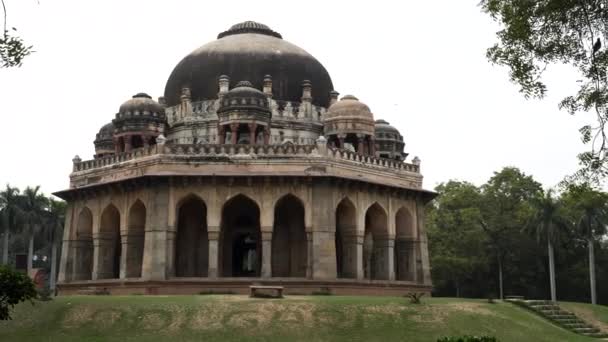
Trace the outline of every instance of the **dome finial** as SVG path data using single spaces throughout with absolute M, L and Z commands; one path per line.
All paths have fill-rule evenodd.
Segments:
M 220 39 L 224 37 L 237 34 L 252 33 L 261 34 L 271 36 L 282 39 L 281 34 L 272 30 L 266 25 L 253 21 L 245 21 L 234 25 L 229 29 L 219 34 L 218 35 L 217 39 Z

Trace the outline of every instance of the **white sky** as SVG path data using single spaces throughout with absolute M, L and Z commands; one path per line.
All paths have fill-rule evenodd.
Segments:
M 241 21 L 252 20 L 264 23 L 316 57 L 329 71 L 336 89 L 341 95 L 352 94 L 370 106 L 376 119 L 383 118 L 398 128 L 405 137 L 407 153 L 421 158 L 426 188 L 431 189 L 440 182 L 455 178 L 481 184 L 503 166 L 517 166 L 547 186 L 552 186 L 577 169 L 576 155 L 585 149 L 579 138 L 578 128 L 594 118 L 589 114 L 571 116 L 557 109 L 559 99 L 576 91 L 576 74 L 566 67 L 552 67 L 548 73 L 549 96 L 543 101 L 525 100 L 508 80 L 507 70 L 490 64 L 485 57 L 485 50 L 494 43 L 497 26 L 478 7 L 479 0 L 395 1 L 150 1 L 116 1 L 6 0 L 9 25 L 17 27 L 22 37 L 38 51 L 26 59 L 22 68 L 0 69 L 1 128 L 0 139 L 0 185 L 7 183 L 21 187 L 40 184 L 46 193 L 67 188 L 72 156 L 77 155 L 90 160 L 94 152 L 93 140 L 99 128 L 113 118 L 121 103 L 142 90 L 156 98 L 163 95 L 165 82 L 176 64 L 191 51 L 216 38 L 218 33 Z

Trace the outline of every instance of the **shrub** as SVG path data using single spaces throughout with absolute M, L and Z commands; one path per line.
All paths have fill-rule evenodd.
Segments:
M 51 291 L 49 287 L 47 286 L 44 287 L 37 290 L 38 298 L 41 301 L 48 301 L 52 300 Z
M 437 340 L 437 342 L 498 342 L 498 341 L 495 337 L 487 336 L 474 336 L 464 335 L 466 336 L 454 337 L 456 336 L 448 337 L 443 337 Z
M 418 293 L 415 292 L 411 293 L 405 294 L 407 295 L 405 296 L 410 298 L 410 303 L 415 304 L 421 304 L 421 299 L 424 295 L 426 293 Z
M 6 266 L 0 266 L 0 320 L 11 320 L 10 310 L 18 303 L 28 300 L 34 304 L 32 300 L 36 298 L 37 294 L 33 281 L 25 274 L 14 270 Z

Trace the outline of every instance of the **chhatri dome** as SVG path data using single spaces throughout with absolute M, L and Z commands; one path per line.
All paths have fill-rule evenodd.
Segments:
M 68 189 L 54 193 L 67 201 L 67 209 L 58 282 L 59 294 L 106 292 L 113 294 L 182 294 L 222 292 L 247 293 L 252 283 L 285 288 L 285 294 L 305 294 L 328 289 L 335 294 L 403 295 L 409 292 L 428 292 L 432 289 L 425 223 L 425 206 L 435 195 L 423 188 L 420 160 L 405 161 L 403 136 L 363 101 L 350 94 L 340 98 L 325 67 L 309 53 L 284 39 L 281 34 L 262 24 L 250 21 L 234 25 L 219 34 L 215 40 L 193 51 L 175 66 L 166 84 L 164 96 L 156 100 L 146 93 L 137 93 L 118 106 L 118 112 L 107 113 L 94 141 L 95 153 L 90 161 L 75 156 Z

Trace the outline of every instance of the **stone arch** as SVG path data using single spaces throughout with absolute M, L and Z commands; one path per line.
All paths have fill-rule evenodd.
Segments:
M 357 252 L 357 223 L 356 225 L 357 216 L 356 207 L 348 197 L 344 197 L 338 204 L 335 211 L 335 221 L 336 225 L 335 230 L 336 267 L 338 278 L 357 278 L 357 262 L 356 258 Z
M 224 203 L 222 210 L 220 238 L 221 242 L 220 255 L 222 275 L 228 277 L 259 277 L 261 272 L 262 251 L 261 244 L 260 215 L 260 208 L 256 201 L 242 194 L 234 196 Z
M 274 224 L 272 238 L 272 276 L 277 277 L 306 277 L 307 254 L 308 253 L 305 226 L 305 210 L 304 203 L 297 197 L 291 194 L 287 194 L 279 199 L 276 203 L 274 209 Z
M 146 216 L 146 208 L 141 200 L 137 199 L 130 208 L 128 214 L 128 220 L 126 240 L 125 242 L 126 246 L 126 266 L 125 275 L 127 278 L 136 277 L 141 277 L 145 238 Z
M 367 210 L 365 216 L 365 224 L 363 246 L 363 259 L 364 277 L 368 279 L 380 279 L 389 280 L 389 246 L 390 242 L 388 238 L 388 220 L 387 213 L 381 205 L 375 202 Z
M 415 236 L 416 234 L 414 220 L 409 210 L 405 207 L 401 207 L 395 215 L 395 224 L 396 232 L 394 254 L 395 276 L 396 280 L 413 281 L 414 279 L 415 265 Z
M 177 277 L 208 277 L 208 246 L 207 207 L 204 201 L 198 196 L 191 194 L 179 201 L 177 208 L 177 235 L 175 241 L 176 246 L 175 251 L 175 271 Z
M 92 237 L 93 221 L 93 216 L 90 209 L 87 207 L 83 207 L 78 216 L 74 233 L 73 248 L 74 261 L 73 262 L 73 280 L 92 280 L 93 256 L 93 241 Z
M 99 257 L 97 275 L 97 279 L 111 279 L 120 277 L 120 261 L 122 253 L 122 248 L 120 232 L 120 213 L 114 204 L 109 204 L 102 212 L 100 224 L 100 230 L 98 239 Z

